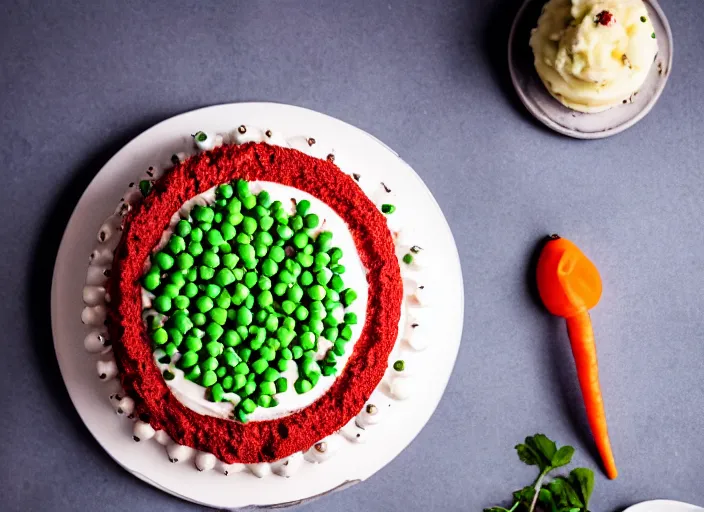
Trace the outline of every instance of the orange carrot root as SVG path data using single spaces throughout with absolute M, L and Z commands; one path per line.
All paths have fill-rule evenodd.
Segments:
M 567 319 L 567 327 L 587 416 L 588 422 L 607 475 L 611 479 L 615 479 L 618 474 L 608 434 L 605 411 L 599 381 L 596 348 L 592 326 L 588 312 L 584 312 Z
M 608 434 L 605 412 L 599 381 L 596 348 L 594 336 L 588 310 L 598 303 L 602 290 L 601 279 L 595 265 L 570 241 L 553 235 L 542 250 L 537 267 L 537 283 L 541 298 L 546 307 L 552 314 L 566 318 L 569 336 L 589 425 L 608 478 L 614 479 L 618 475 Z

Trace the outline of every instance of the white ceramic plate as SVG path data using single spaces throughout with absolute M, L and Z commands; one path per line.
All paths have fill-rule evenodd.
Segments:
M 190 501 L 223 509 L 297 503 L 367 478 L 387 464 L 405 448 L 426 424 L 439 402 L 452 370 L 460 343 L 464 311 L 462 275 L 457 250 L 447 223 L 438 205 L 418 176 L 397 154 L 372 136 L 346 123 L 316 112 L 292 106 L 268 103 L 244 103 L 208 107 L 171 118 L 142 133 L 114 156 L 97 175 L 83 194 L 67 226 L 56 260 L 52 291 L 52 325 L 58 362 L 71 399 L 90 432 L 115 461 L 136 476 L 158 488 Z M 417 233 L 419 246 L 427 248 L 429 259 L 425 280 L 427 284 L 437 287 L 432 308 L 435 338 L 421 358 L 428 377 L 422 384 L 419 392 L 406 401 L 394 403 L 393 413 L 376 426 L 365 444 L 350 444 L 323 464 L 306 464 L 291 478 L 272 476 L 260 479 L 249 473 L 236 473 L 226 477 L 216 472 L 197 472 L 191 464 L 169 464 L 163 447 L 154 442 L 132 442 L 132 422 L 115 414 L 108 400 L 108 392 L 96 375 L 96 358 L 84 350 L 83 340 L 88 330 L 81 324 L 82 290 L 90 253 L 96 242 L 96 235 L 103 220 L 112 213 L 127 185 L 156 162 L 167 162 L 170 155 L 191 143 L 190 134 L 200 130 L 215 132 L 231 131 L 242 124 L 275 130 L 287 137 L 302 135 L 316 138 L 317 143 L 334 149 L 335 161 L 345 172 L 361 174 L 361 179 L 382 181 L 394 188 L 397 210 L 394 215 L 403 215 L 403 225 Z
M 648 114 L 664 89 L 672 68 L 673 50 L 672 34 L 666 17 L 656 0 L 644 0 L 656 33 L 659 49 L 656 59 L 643 86 L 629 103 L 598 113 L 583 113 L 572 110 L 564 106 L 550 95 L 535 70 L 533 53 L 529 45 L 530 31 L 535 27 L 542 8 L 547 0 L 526 0 L 516 15 L 509 37 L 508 50 L 509 68 L 513 84 L 521 100 L 528 110 L 540 121 L 555 131 L 571 137 L 583 139 L 597 139 L 617 134 L 632 126 Z
M 628 508 L 623 512 L 702 512 L 704 509 L 695 505 L 669 500 L 654 500 L 641 503 Z

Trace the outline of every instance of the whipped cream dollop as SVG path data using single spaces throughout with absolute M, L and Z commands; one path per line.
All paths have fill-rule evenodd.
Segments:
M 534 54 L 536 70 L 549 92 L 566 107 L 583 112 L 597 112 L 609 109 L 626 101 L 641 88 L 656 57 L 658 47 L 653 25 L 642 0 L 549 0 L 546 4 L 530 39 L 530 45 Z

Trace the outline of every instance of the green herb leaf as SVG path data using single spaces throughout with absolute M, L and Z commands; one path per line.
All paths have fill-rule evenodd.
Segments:
M 542 462 L 541 456 L 536 452 L 533 448 L 526 444 L 520 444 L 515 446 L 519 459 L 523 462 L 528 465 L 541 466 Z
M 573 455 L 575 451 L 572 446 L 562 446 L 554 455 L 551 460 L 551 466 L 554 468 L 562 467 L 570 463 Z
M 584 505 L 578 494 L 567 479 L 564 477 L 557 477 L 548 484 L 547 487 L 550 491 L 558 508 L 574 508 L 572 507 L 582 508 Z
M 594 472 L 586 468 L 575 468 L 570 473 L 569 477 L 572 484 L 576 489 L 578 489 L 582 500 L 584 504 L 584 508 L 587 509 L 594 486 Z
M 513 494 L 514 501 L 529 506 L 533 498 L 535 491 L 534 486 L 527 486 L 522 489 L 515 491 Z
M 573 447 L 569 446 L 557 447 L 556 443 L 543 434 L 538 434 L 526 438 L 524 443 L 515 446 L 519 459 L 527 465 L 538 466 L 540 473 L 534 483 L 513 493 L 513 506 L 509 509 L 498 507 L 488 508 L 483 512 L 588 512 L 588 505 L 594 486 L 594 475 L 591 470 L 584 468 L 575 468 L 567 477 L 561 476 L 556 477 L 551 481 L 546 480 L 546 475 L 557 468 L 565 466 L 570 463 L 575 451 Z M 538 495 L 534 502 L 536 490 Z
M 532 443 L 535 447 L 548 461 L 552 460 L 557 450 L 556 443 L 543 434 L 537 434 L 531 438 L 526 438 L 526 443 Z

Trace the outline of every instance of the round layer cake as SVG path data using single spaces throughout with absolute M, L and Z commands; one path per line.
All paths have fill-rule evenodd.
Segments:
M 256 137 L 241 126 L 227 143 L 228 134 L 215 136 L 199 132 L 193 137 L 199 153 L 172 157 L 173 167 L 164 174 L 152 167 L 143 181 L 132 183 L 115 213 L 101 228 L 84 291 L 84 323 L 99 327 L 86 337 L 86 348 L 109 356 L 97 364 L 102 380 L 118 376 L 122 389 L 110 396 L 118 412 L 135 418 L 134 439 L 139 442 L 153 437 L 166 446 L 171 461 L 194 457 L 199 470 L 218 467 L 225 472 L 246 466 L 259 476 L 277 460 L 275 472 L 286 477 L 305 452 L 307 461 L 320 462 L 332 452 L 335 434 L 353 426 L 343 437 L 356 441 L 366 425 L 376 423 L 380 407 L 367 402 L 388 372 L 404 376 L 404 361 L 393 356 L 402 338 L 410 349 L 423 349 L 412 335 L 420 325 L 404 312 L 404 291 L 419 306 L 423 288 L 416 280 L 402 279 L 400 266 L 417 269 L 421 248 L 398 243 L 398 231 L 390 229 L 395 208 L 389 201 L 390 189 L 382 183 L 383 201 L 376 205 L 359 186 L 360 174 L 346 175 L 335 165 L 332 153 L 318 159 L 295 149 L 253 141 L 264 140 L 284 145 L 267 131 Z M 387 381 L 386 393 L 396 399 L 407 395 L 408 378 Z M 312 147 L 315 139 L 305 138 L 305 146 Z
M 318 440 L 339 429 L 360 410 L 383 376 L 388 356 L 396 340 L 402 293 L 400 273 L 393 243 L 384 217 L 348 176 L 344 175 L 333 164 L 304 155 L 294 150 L 252 143 L 241 146 L 224 146 L 199 155 L 178 166 L 159 181 L 141 204 L 130 213 L 126 220 L 122 241 L 116 253 L 109 290 L 114 304 L 110 311 L 109 329 L 112 339 L 122 340 L 113 348 L 124 388 L 136 401 L 136 412 L 154 427 L 165 430 L 173 440 L 194 448 L 212 453 L 225 462 L 269 462 L 308 448 Z M 188 199 L 213 187 L 235 179 L 264 180 L 292 186 L 325 200 L 347 223 L 354 236 L 361 259 L 367 269 L 369 283 L 367 321 L 354 354 L 330 390 L 312 405 L 282 418 L 245 424 L 201 415 L 183 406 L 170 392 L 159 370 L 152 362 L 152 352 L 142 321 L 142 297 L 140 284 L 145 264 L 172 217 Z

